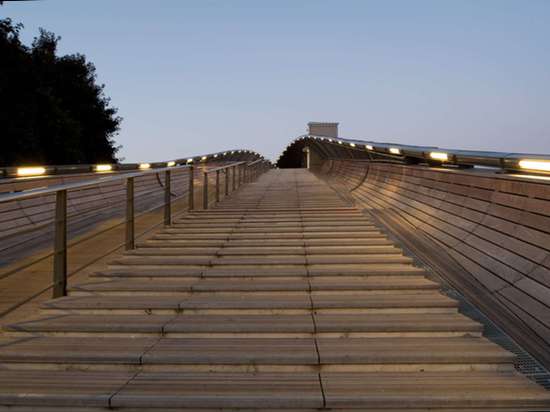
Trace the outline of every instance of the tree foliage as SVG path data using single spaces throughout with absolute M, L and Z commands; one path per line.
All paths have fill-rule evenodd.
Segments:
M 30 47 L 23 45 L 20 39 L 21 24 L 15 24 L 9 19 L 0 20 L 0 141 L 0 166 L 31 164 L 71 164 L 115 162 L 117 149 L 113 139 L 118 132 L 122 118 L 117 116 L 117 109 L 112 107 L 104 92 L 104 85 L 96 84 L 96 68 L 81 54 L 57 56 L 57 46 L 60 38 L 42 29 Z

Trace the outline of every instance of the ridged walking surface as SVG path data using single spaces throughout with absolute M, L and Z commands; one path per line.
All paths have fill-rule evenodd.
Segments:
M 550 411 L 550 393 L 513 370 L 513 355 L 482 337 L 483 326 L 460 313 L 457 301 L 439 292 L 439 285 L 398 248 L 368 216 L 345 202 L 330 187 L 305 170 L 272 170 L 233 194 L 211 210 L 190 212 L 96 274 L 92 282 L 71 286 L 69 296 L 44 303 L 42 316 L 7 326 L 0 341 L 0 409 L 15 410 L 169 410 L 196 409 L 315 410 L 322 409 L 380 411 Z

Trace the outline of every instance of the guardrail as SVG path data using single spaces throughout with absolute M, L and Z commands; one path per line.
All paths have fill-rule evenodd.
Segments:
M 269 163 L 261 159 L 255 161 L 250 163 L 244 162 L 240 162 L 230 165 L 204 171 L 203 180 L 203 209 L 208 209 L 209 205 L 209 193 L 208 188 L 209 182 L 208 175 L 211 173 L 215 173 L 215 201 L 217 204 L 220 200 L 220 173 L 224 174 L 225 197 L 230 194 L 230 185 L 229 183 L 232 175 L 232 190 L 234 191 L 244 183 L 248 183 L 256 179 L 259 174 L 265 171 L 269 168 Z M 191 185 L 189 193 L 194 192 Z M 190 179 L 190 185 L 194 184 Z M 191 201 L 189 204 L 192 205 Z
M 135 163 L 114 163 L 67 165 L 36 165 L 16 167 L 0 167 L 0 178 L 32 177 L 41 176 L 50 176 L 81 173 L 133 172 L 134 171 L 154 169 L 161 169 L 167 167 L 171 167 L 214 160 L 219 161 L 237 161 L 250 160 L 249 157 L 263 159 L 263 156 L 254 151 L 242 149 L 233 149 L 219 152 L 159 162 Z
M 365 157 L 370 159 L 379 158 L 391 159 L 407 163 L 425 163 L 430 165 L 445 166 L 472 167 L 479 166 L 497 168 L 507 171 L 537 173 L 550 173 L 550 155 L 466 150 L 447 149 L 434 146 L 418 146 L 340 138 L 312 135 L 302 135 L 294 139 L 281 154 L 276 162 L 278 166 L 284 157 L 293 146 L 300 142 L 316 142 L 334 146 L 339 149 L 344 149 L 353 153 L 362 153 L 361 157 Z
M 53 287 L 53 297 L 65 296 L 67 292 L 67 284 L 68 272 L 67 265 L 68 249 L 109 230 L 124 225 L 124 242 L 118 245 L 115 250 L 123 246 L 127 250 L 135 249 L 136 233 L 136 218 L 163 207 L 163 218 L 161 224 L 168 226 L 172 223 L 173 217 L 172 205 L 187 194 L 188 206 L 182 210 L 194 210 L 195 182 L 195 166 L 191 164 L 145 170 L 139 172 L 121 174 L 88 181 L 65 184 L 30 190 L 23 192 L 10 193 L 0 196 L 0 209 L 9 210 L 6 205 L 13 202 L 35 201 L 35 203 L 47 203 L 53 205 L 53 219 L 28 230 L 24 234 L 53 225 L 53 251 L 0 275 L 3 278 L 53 257 L 53 283 L 48 287 Z M 125 202 L 123 221 L 68 245 L 68 208 L 69 193 L 78 193 L 102 185 L 108 185 L 116 182 L 118 193 L 124 189 L 124 194 L 116 196 Z M 235 162 L 215 168 L 209 168 L 202 162 L 201 167 L 204 177 L 203 188 L 203 209 L 209 209 L 209 175 L 216 173 L 216 203 L 221 200 L 220 189 L 220 175 L 225 175 L 225 197 L 244 183 L 253 181 L 261 173 L 270 167 L 270 163 L 262 159 L 251 162 Z M 162 204 L 142 211 L 136 215 L 136 179 L 152 177 L 156 175 L 162 191 Z M 173 192 L 173 174 L 184 171 L 189 176 L 187 193 L 177 196 Z M 47 202 L 43 199 L 55 198 L 54 202 Z M 147 188 L 140 193 L 147 195 Z M 115 207 L 109 201 L 107 207 Z M 11 233 L 1 239 L 11 237 Z M 232 186 L 228 185 L 232 178 Z M 159 179 L 163 175 L 163 182 Z

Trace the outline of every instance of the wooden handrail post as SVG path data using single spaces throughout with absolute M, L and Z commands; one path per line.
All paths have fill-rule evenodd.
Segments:
M 53 281 L 53 296 L 54 298 L 66 296 L 67 282 L 67 190 L 58 190 L 56 194 L 55 225 L 54 252 Z
M 192 164 L 189 168 L 189 177 L 188 198 L 188 210 L 190 211 L 194 209 L 194 167 Z
M 208 209 L 208 172 L 205 171 L 204 173 L 203 188 L 203 209 Z
M 236 189 L 236 178 L 235 167 L 237 166 L 232 166 L 232 191 L 235 191 Z
M 134 206 L 134 177 L 129 177 L 126 182 L 126 229 L 125 250 L 131 250 L 135 248 L 135 229 Z
M 220 202 L 220 169 L 216 170 L 216 203 Z
M 228 196 L 229 194 L 229 175 L 230 171 L 229 168 L 225 168 L 224 170 L 225 174 L 224 180 L 225 188 L 225 196 Z
M 238 174 L 238 186 L 239 188 L 242 184 L 242 164 L 237 166 Z
M 165 180 L 164 213 L 164 225 L 167 226 L 171 225 L 172 220 L 171 217 L 171 173 L 168 169 L 165 173 Z

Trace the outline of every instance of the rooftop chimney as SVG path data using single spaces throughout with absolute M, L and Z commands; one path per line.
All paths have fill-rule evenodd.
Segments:
M 324 122 L 308 122 L 308 133 L 311 135 L 338 138 L 338 123 Z

